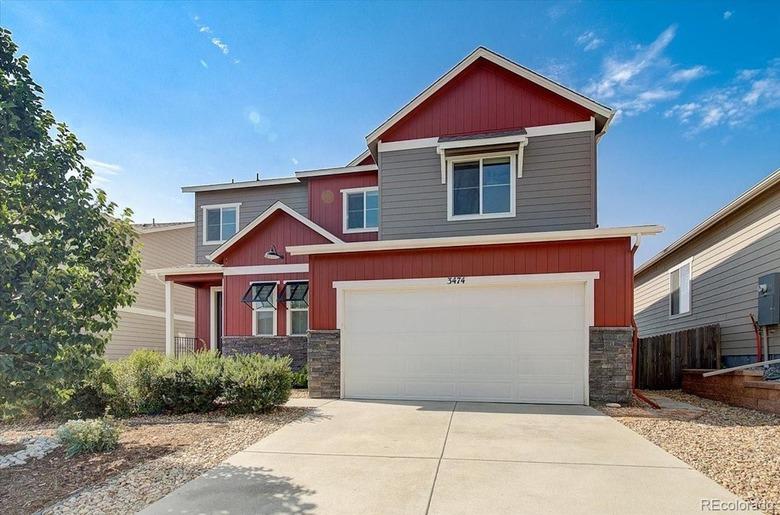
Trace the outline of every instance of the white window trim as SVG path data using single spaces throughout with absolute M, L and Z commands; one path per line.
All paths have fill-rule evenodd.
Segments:
M 212 286 L 210 289 L 210 310 L 209 308 L 210 320 L 209 334 L 210 340 L 210 350 L 215 351 L 217 350 L 217 340 L 224 335 L 224 295 L 222 301 L 222 312 L 217 314 L 216 307 L 216 293 L 224 291 L 222 286 Z M 217 315 L 222 317 L 222 324 L 221 324 L 223 335 L 217 335 L 216 319 Z
M 285 306 L 286 314 L 286 332 L 288 336 L 306 336 L 306 334 L 296 334 L 292 333 L 292 312 L 294 311 L 298 312 L 303 311 L 307 311 L 307 329 L 308 329 L 310 320 L 309 315 L 309 305 L 304 309 L 298 308 L 292 309 L 286 302 Z M 309 280 L 291 280 L 283 282 L 284 286 L 288 283 L 309 283 Z
M 378 192 L 378 186 L 370 186 L 372 187 L 353 188 L 341 190 L 342 196 L 342 232 L 345 234 L 361 233 L 378 232 L 378 227 L 373 228 L 354 228 L 352 229 L 348 228 L 348 213 L 347 196 L 350 194 L 363 193 L 364 199 L 364 206 L 363 210 L 364 222 L 365 227 L 366 208 L 365 205 L 365 193 L 374 191 Z
M 225 208 L 236 208 L 236 233 L 239 232 L 240 209 L 241 203 L 227 203 L 223 204 L 205 205 L 201 206 L 202 210 L 202 218 L 203 232 L 202 237 L 204 245 L 211 245 L 224 243 L 228 239 L 212 240 L 208 240 L 207 231 L 207 211 L 210 210 L 220 209 L 220 236 L 222 236 L 222 215 L 221 210 Z
M 517 182 L 515 174 L 517 169 L 517 152 L 514 151 L 510 152 L 504 152 L 473 154 L 446 158 L 447 172 L 447 221 L 477 220 L 506 218 L 511 218 L 516 216 L 516 188 Z M 510 161 L 510 211 L 506 213 L 494 213 L 480 214 L 458 215 L 453 214 L 454 207 L 453 196 L 453 178 L 454 168 L 452 164 L 480 160 L 480 176 L 479 195 L 480 211 L 482 211 L 482 204 L 483 188 L 482 179 L 483 175 L 482 170 L 482 159 L 509 157 Z
M 273 308 L 256 308 L 252 305 L 252 336 L 278 336 L 278 325 L 277 300 L 279 281 L 251 281 L 250 286 L 257 284 L 274 284 L 274 288 L 271 294 Z M 272 325 L 273 327 L 273 334 L 257 334 L 257 325 L 256 312 L 258 311 L 273 311 Z
M 668 308 L 667 312 L 669 319 L 676 319 L 692 315 L 692 296 L 693 274 L 693 266 L 692 268 L 693 256 L 675 266 L 671 268 L 667 271 L 669 291 L 667 296 L 668 300 Z M 688 301 L 688 311 L 684 312 L 685 313 L 672 314 L 672 286 L 671 282 L 672 272 L 680 269 L 687 265 L 689 268 Z

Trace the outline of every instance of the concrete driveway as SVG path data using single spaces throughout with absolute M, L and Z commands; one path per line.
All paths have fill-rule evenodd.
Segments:
M 614 420 L 589 407 L 450 402 L 340 401 L 310 401 L 320 405 L 308 416 L 286 426 L 147 508 L 143 514 L 245 513 L 400 514 L 635 513 L 702 513 L 702 500 L 738 501 L 733 494 Z

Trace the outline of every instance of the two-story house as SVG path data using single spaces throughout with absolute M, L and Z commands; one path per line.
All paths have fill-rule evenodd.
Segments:
M 478 48 L 366 137 L 366 151 L 343 167 L 296 172 L 293 177 L 184 187 L 182 191 L 194 193 L 198 240 L 195 265 L 156 271 L 172 293 L 174 284 L 196 288 L 196 335 L 222 353 L 251 352 L 291 355 L 296 367 L 308 363 L 312 397 L 499 401 L 586 404 L 592 399 L 624 401 L 630 397 L 632 365 L 633 253 L 642 235 L 660 232 L 657 226 L 599 228 L 597 217 L 597 145 L 613 115 L 613 110 L 486 49 Z

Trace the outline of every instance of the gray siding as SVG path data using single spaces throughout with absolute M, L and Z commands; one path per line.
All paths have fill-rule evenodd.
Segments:
M 776 186 L 659 262 L 635 277 L 635 314 L 641 337 L 716 323 L 720 324 L 722 337 L 721 349 L 724 356 L 755 355 L 755 337 L 748 313 L 757 314 L 757 295 L 758 277 L 766 273 L 780 271 L 780 186 Z M 691 314 L 676 318 L 669 318 L 669 269 L 692 257 Z M 780 354 L 780 332 L 775 328 L 770 328 L 770 354 Z
M 201 192 L 195 193 L 195 218 L 197 226 L 196 237 L 196 263 L 210 263 L 206 256 L 215 250 L 220 245 L 203 245 L 203 215 L 202 206 L 207 205 L 235 203 L 241 202 L 239 210 L 239 230 L 248 224 L 277 201 L 281 201 L 291 208 L 303 215 L 308 217 L 308 189 L 306 183 L 299 183 L 271 186 L 265 186 L 253 188 L 239 188 L 232 190 Z
M 467 221 L 447 221 L 447 186 L 441 183 L 441 168 L 439 155 L 433 147 L 417 149 L 383 152 L 379 155 L 380 213 L 380 239 L 394 239 L 562 230 L 595 228 L 596 222 L 595 141 L 593 132 L 531 137 L 524 153 L 523 177 L 516 180 L 516 217 L 508 218 Z

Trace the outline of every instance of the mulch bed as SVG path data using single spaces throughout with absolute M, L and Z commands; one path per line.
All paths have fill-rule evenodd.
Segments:
M 600 407 L 607 414 L 711 478 L 744 499 L 755 502 L 767 513 L 780 513 L 780 416 L 732 406 L 716 401 L 701 398 L 675 390 L 654 392 L 668 398 L 690 404 L 705 411 L 695 413 L 685 410 L 653 410 L 638 402 L 619 408 Z
M 30 460 L 27 464 L 0 470 L 0 513 L 9 515 L 32 513 L 87 486 L 97 483 L 144 462 L 166 455 L 188 445 L 200 437 L 204 437 L 215 428 L 213 424 L 202 424 L 197 427 L 188 427 L 186 431 L 177 431 L 179 424 L 132 426 L 128 424 L 120 439 L 119 446 L 111 452 L 76 456 L 67 459 L 63 446 L 55 449 L 42 458 Z M 36 433 L 49 434 L 54 433 L 49 424 L 27 424 Z

